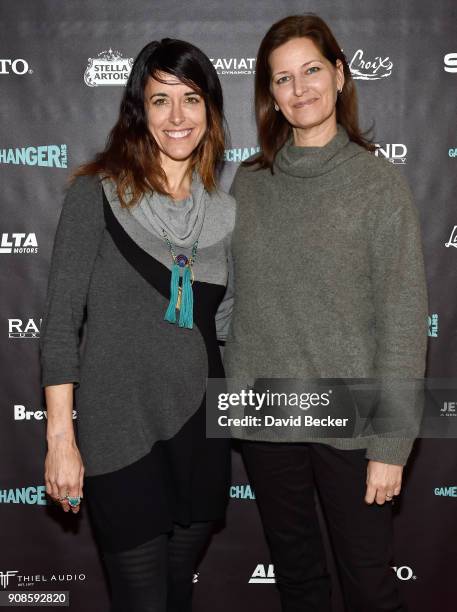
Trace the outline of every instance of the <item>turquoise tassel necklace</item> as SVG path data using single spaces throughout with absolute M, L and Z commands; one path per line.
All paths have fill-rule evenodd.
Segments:
M 179 319 L 178 323 L 179 327 L 193 329 L 193 294 L 192 285 L 194 281 L 194 277 L 192 267 L 195 261 L 198 245 L 198 239 L 193 245 L 190 258 L 188 258 L 183 254 L 176 255 L 174 248 L 165 230 L 162 228 L 163 235 L 169 249 L 173 262 L 171 274 L 170 289 L 170 300 L 164 318 L 164 320 L 174 324 L 177 323 L 176 310 L 179 310 Z M 180 268 L 183 268 L 183 272 L 181 286 L 179 286 L 180 276 Z

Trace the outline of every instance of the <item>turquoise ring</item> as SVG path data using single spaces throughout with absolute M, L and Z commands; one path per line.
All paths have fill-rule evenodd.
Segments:
M 71 507 L 75 507 L 79 505 L 81 500 L 81 497 L 71 497 L 68 495 L 64 498 L 68 500 L 69 504 Z

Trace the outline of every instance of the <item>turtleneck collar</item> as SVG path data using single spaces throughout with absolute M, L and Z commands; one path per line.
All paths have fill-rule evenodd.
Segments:
M 359 146 L 351 142 L 345 128 L 341 125 L 337 123 L 337 132 L 333 138 L 325 145 L 321 147 L 313 146 L 296 146 L 291 135 L 277 155 L 274 163 L 275 167 L 284 173 L 292 176 L 301 177 L 313 177 L 325 174 L 331 171 L 336 167 L 354 156 L 359 154 L 363 151 Z

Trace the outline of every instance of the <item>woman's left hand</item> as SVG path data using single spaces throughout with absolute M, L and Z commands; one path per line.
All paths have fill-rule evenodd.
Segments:
M 403 466 L 400 465 L 388 464 L 369 459 L 367 469 L 367 486 L 365 498 L 365 502 L 370 504 L 374 501 L 382 505 L 386 501 L 391 501 L 394 495 L 399 495 L 401 488 Z

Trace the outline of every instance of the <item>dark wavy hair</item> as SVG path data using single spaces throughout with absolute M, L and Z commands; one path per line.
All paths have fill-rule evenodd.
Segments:
M 207 56 L 199 49 L 190 43 L 175 39 L 165 38 L 159 41 L 152 41 L 143 48 L 134 61 L 120 106 L 119 118 L 110 133 L 104 150 L 96 155 L 92 162 L 82 165 L 73 176 L 100 174 L 113 179 L 116 183 L 121 204 L 126 207 L 134 205 L 144 192 L 151 190 L 167 195 L 167 178 L 160 164 L 159 147 L 148 129 L 144 93 L 147 82 L 150 77 L 156 78 L 160 71 L 174 76 L 202 96 L 205 104 L 207 120 L 207 128 L 204 136 L 193 154 L 189 168 L 189 175 L 196 168 L 206 189 L 211 192 L 216 186 L 217 174 L 223 159 L 225 140 L 225 126 L 222 89 L 216 70 Z
M 268 168 L 273 172 L 273 165 L 276 154 L 285 143 L 291 133 L 291 126 L 282 114 L 274 110 L 271 89 L 271 68 L 269 62 L 270 55 L 278 47 L 293 39 L 304 37 L 311 39 L 324 57 L 335 66 L 338 59 L 343 63 L 345 81 L 342 93 L 338 95 L 336 105 L 336 120 L 347 130 L 350 140 L 373 152 L 376 146 L 359 129 L 357 96 L 355 86 L 347 60 L 332 32 L 324 20 L 312 13 L 307 14 L 287 17 L 273 24 L 261 41 L 257 57 L 255 79 L 255 108 L 259 143 L 261 151 L 254 159 L 243 163 L 247 165 L 258 164 L 258 168 Z

